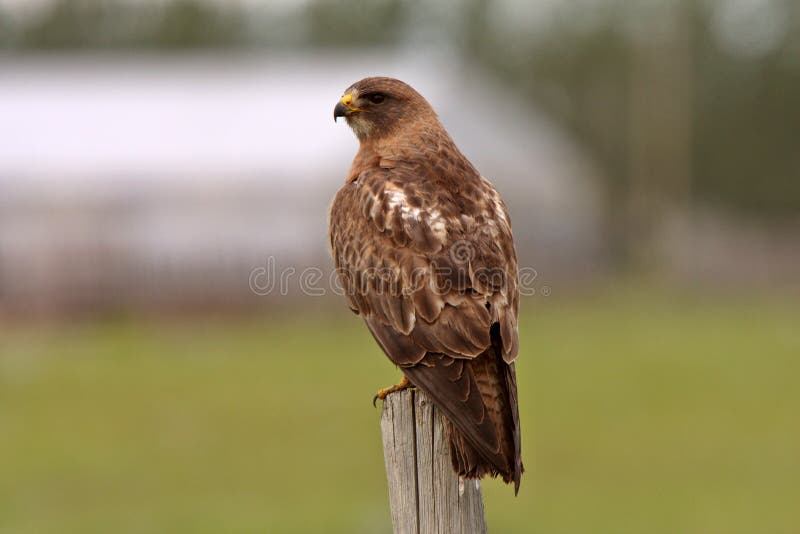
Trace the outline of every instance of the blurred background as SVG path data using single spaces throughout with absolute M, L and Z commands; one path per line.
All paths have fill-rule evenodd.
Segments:
M 463 151 L 503 194 L 511 212 L 521 265 L 535 273 L 521 309 L 519 377 L 525 475 L 519 497 L 496 480 L 484 482 L 488 525 L 495 532 L 574 533 L 800 533 L 800 441 L 798 377 L 800 365 L 800 4 L 792 0 L 450 0 L 434 3 L 417 0 L 0 0 L 0 533 L 129 532 L 390 532 L 375 392 L 400 376 L 329 285 L 332 266 L 327 251 L 327 206 L 343 180 L 358 143 L 345 125 L 331 122 L 332 108 L 346 86 L 367 75 L 390 75 L 407 81 L 428 98 Z

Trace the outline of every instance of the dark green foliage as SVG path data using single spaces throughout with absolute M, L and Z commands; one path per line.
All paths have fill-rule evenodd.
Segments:
M 307 9 L 306 14 L 309 31 L 308 36 L 309 44 L 318 45 L 352 46 L 369 45 L 384 45 L 397 43 L 405 30 L 404 5 L 409 3 L 401 0 L 382 0 L 367 2 L 360 0 L 314 0 Z
M 115 1 L 83 0 L 58 0 L 23 27 L 17 46 L 23 48 L 58 51 L 74 49 L 155 48 L 188 48 L 229 46 L 237 43 L 241 37 L 241 16 L 236 3 L 228 4 L 224 9 L 200 0 L 178 0 L 164 4 L 134 4 Z
M 715 48 L 712 43 L 705 43 L 698 51 L 696 72 L 700 82 L 695 96 L 696 138 L 694 166 L 697 196 L 705 201 L 725 204 L 743 209 L 753 214 L 800 215 L 800 81 L 800 62 L 795 51 L 785 46 L 759 61 L 732 57 Z
M 800 151 L 796 143 L 800 129 L 800 57 L 797 53 L 800 16 L 796 8 L 791 14 L 786 39 L 774 50 L 761 58 L 741 58 L 719 49 L 712 36 L 712 13 L 697 2 L 675 3 L 682 6 L 686 24 L 681 33 L 689 40 L 690 68 L 686 82 L 691 88 L 690 200 L 760 217 L 781 219 L 800 215 Z M 514 40 L 477 18 L 465 26 L 480 37 L 470 51 L 493 71 L 544 107 L 579 140 L 603 172 L 613 210 L 622 209 L 620 192 L 630 190 L 630 91 L 636 66 L 632 58 L 643 43 L 631 37 L 625 22 L 631 12 L 629 5 L 608 3 L 605 12 L 598 10 L 593 28 L 581 30 L 567 7 L 556 23 L 533 35 L 514 35 Z M 659 30 L 660 22 L 654 19 L 649 26 L 654 33 Z M 664 62 L 673 49 L 663 46 Z M 664 104 L 654 97 L 651 105 L 656 108 Z M 658 64 L 658 51 L 651 58 Z

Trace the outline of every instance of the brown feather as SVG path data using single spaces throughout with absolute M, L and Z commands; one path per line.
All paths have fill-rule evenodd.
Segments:
M 501 476 L 518 490 L 522 470 L 516 376 L 513 362 L 518 354 L 517 314 L 518 310 L 517 265 L 508 213 L 498 193 L 458 150 L 428 102 L 407 84 L 390 78 L 366 78 L 347 89 L 359 107 L 366 107 L 371 112 L 349 114 L 346 119 L 362 142 L 343 187 L 337 194 L 330 210 L 330 243 L 335 265 L 350 308 L 361 315 L 381 348 L 415 385 L 425 391 L 445 416 L 454 469 L 464 477 Z M 374 107 L 359 95 L 381 93 L 387 97 L 381 107 Z

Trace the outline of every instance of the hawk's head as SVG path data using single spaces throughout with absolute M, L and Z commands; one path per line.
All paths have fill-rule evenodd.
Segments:
M 402 126 L 410 125 L 421 119 L 435 118 L 435 114 L 429 103 L 409 85 L 399 80 L 386 77 L 371 77 L 360 80 L 349 87 L 336 105 L 334 111 L 334 120 L 344 116 L 348 124 L 361 140 L 383 136 Z

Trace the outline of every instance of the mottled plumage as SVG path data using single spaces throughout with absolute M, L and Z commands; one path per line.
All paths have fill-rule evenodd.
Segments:
M 517 265 L 509 217 L 499 194 L 459 151 L 427 101 L 406 83 L 390 78 L 366 78 L 349 87 L 333 115 L 344 116 L 360 140 L 360 147 L 342 189 L 337 193 L 330 211 L 330 242 L 334 262 L 350 308 L 363 318 L 380 347 L 414 385 L 426 392 L 445 415 L 454 470 L 470 479 L 499 474 L 518 489 L 522 471 L 516 377 L 513 363 L 518 353 L 517 313 L 518 309 Z

